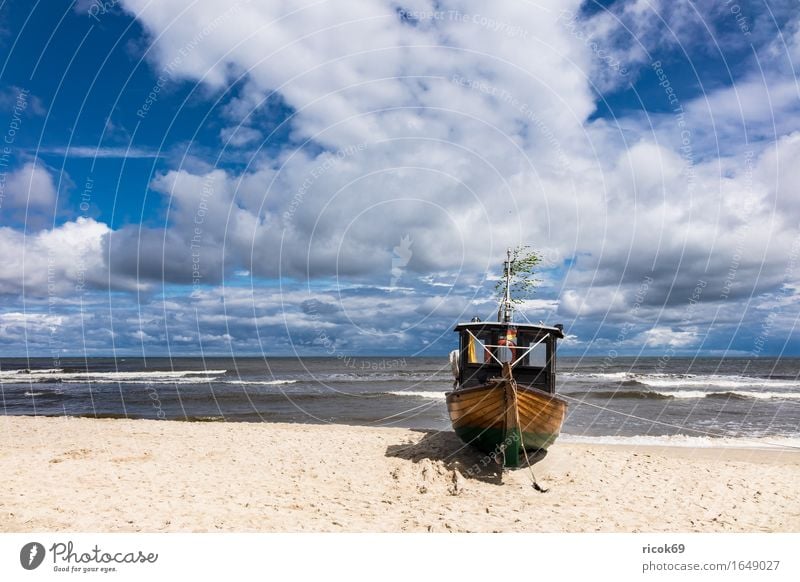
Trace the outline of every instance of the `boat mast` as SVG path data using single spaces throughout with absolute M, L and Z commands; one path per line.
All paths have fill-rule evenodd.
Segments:
M 510 323 L 512 319 L 513 305 L 510 296 L 511 273 L 512 259 L 512 248 L 507 248 L 507 259 L 504 263 L 505 285 L 505 291 L 503 300 L 498 311 L 498 322 L 505 323 Z

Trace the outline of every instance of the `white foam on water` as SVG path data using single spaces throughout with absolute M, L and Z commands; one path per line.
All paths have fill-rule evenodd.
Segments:
M 57 381 L 68 383 L 84 382 L 91 383 L 114 383 L 118 382 L 137 383 L 145 382 L 160 383 L 195 383 L 216 380 L 216 376 L 224 375 L 228 370 L 197 370 L 175 371 L 155 371 L 95 372 L 65 372 L 61 369 L 50 369 L 46 370 L 19 370 L 3 372 L 0 376 L 0 383 L 52 382 Z
M 63 372 L 63 369 L 59 368 L 54 368 L 50 369 L 38 369 L 30 370 L 26 369 L 6 370 L 0 371 L 0 377 L 11 376 L 21 374 L 51 374 L 56 373 Z
M 640 375 L 631 378 L 643 384 L 654 387 L 710 387 L 735 389 L 745 387 L 751 388 L 756 387 L 767 388 L 800 387 L 800 381 L 775 380 L 737 376 L 722 376 L 718 375 L 700 376 L 672 376 Z
M 635 436 L 587 436 L 563 434 L 559 438 L 559 442 L 587 444 L 629 445 L 683 447 L 694 448 L 785 448 L 800 449 L 800 437 L 787 437 L 781 436 L 744 438 L 677 435 L 651 436 L 647 435 Z
M 298 382 L 298 380 L 232 380 L 230 381 L 225 381 L 226 384 L 241 385 L 263 385 L 267 386 L 272 385 L 285 385 L 294 384 Z
M 320 374 L 311 376 L 310 379 L 320 383 L 331 382 L 383 382 L 387 381 L 398 382 L 421 382 L 426 381 L 443 382 L 448 381 L 452 382 L 452 375 L 441 373 L 423 373 L 391 374 L 363 372 L 365 373 L 342 373 Z
M 408 397 L 406 396 L 416 397 L 439 400 L 444 400 L 445 396 L 444 392 L 413 391 L 393 391 L 386 393 L 390 395 Z
M 60 381 L 65 384 L 116 384 L 120 383 L 141 384 L 196 384 L 217 381 L 217 377 L 197 377 L 192 377 L 158 378 L 158 377 L 143 379 L 139 378 L 137 379 L 115 378 L 117 379 L 99 378 L 64 379 Z
M 765 392 L 749 391 L 726 391 L 722 392 L 716 391 L 683 390 L 677 391 L 653 391 L 652 394 L 679 399 L 694 399 L 705 398 L 713 396 L 722 397 L 729 396 L 736 396 L 741 398 L 764 399 L 785 399 L 789 400 L 796 399 L 800 399 L 800 393 L 796 392 L 779 392 L 769 391 Z M 618 392 L 624 396 L 625 390 Z
M 602 381 L 615 382 L 635 381 L 641 384 L 657 388 L 685 388 L 700 387 L 733 389 L 746 387 L 777 388 L 800 388 L 800 380 L 784 380 L 749 377 L 737 375 L 705 375 L 660 373 L 646 374 L 630 372 L 598 373 L 576 373 L 566 372 L 558 374 L 562 379 L 592 381 L 598 384 Z
M 174 378 L 181 378 L 193 376 L 217 376 L 225 374 L 227 370 L 190 370 L 186 371 L 156 371 L 136 372 L 132 371 L 118 372 L 77 372 L 60 374 L 56 376 L 72 379 L 89 378 L 93 379 L 126 380 L 139 380 Z
M 670 397 L 680 399 L 689 399 L 704 398 L 711 394 L 710 392 L 685 390 L 687 391 L 653 391 L 653 393 L 662 396 Z
M 735 394 L 735 395 L 749 398 L 762 399 L 800 399 L 800 393 L 796 392 L 761 392 L 739 391 L 731 391 L 730 394 Z
M 585 373 L 573 372 L 560 372 L 558 376 L 565 378 L 581 380 L 586 380 L 590 379 L 595 380 L 608 380 L 617 381 L 634 379 L 634 374 L 627 372 L 601 373 L 593 373 L 589 372 Z

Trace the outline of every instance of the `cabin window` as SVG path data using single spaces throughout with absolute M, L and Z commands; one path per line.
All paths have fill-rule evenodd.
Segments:
M 533 367 L 545 367 L 547 362 L 547 349 L 546 342 L 541 342 L 532 349 L 528 354 L 526 358 L 525 365 Z
M 524 357 L 520 364 L 527 367 L 545 368 L 547 365 L 547 346 L 548 340 L 544 340 L 537 344 L 540 338 L 536 336 L 527 334 L 521 334 L 518 351 L 520 357 L 531 345 L 536 344 Z
M 470 364 L 479 364 L 484 363 L 486 357 L 490 359 L 492 358 L 485 353 L 488 348 L 484 348 L 484 344 L 491 344 L 491 335 L 487 332 L 479 332 L 474 335 L 466 335 L 467 345 L 467 362 Z
M 518 364 L 522 367 L 537 368 L 544 369 L 548 367 L 550 344 L 552 340 L 547 338 L 543 339 L 541 334 L 515 330 L 495 330 L 462 332 L 462 353 L 466 364 L 475 365 L 498 365 L 498 361 L 502 363 L 514 363 L 519 359 Z M 527 351 L 531 345 L 535 346 Z

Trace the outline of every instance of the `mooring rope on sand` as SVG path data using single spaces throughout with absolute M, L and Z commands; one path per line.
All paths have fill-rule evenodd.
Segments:
M 538 484 L 532 466 L 528 457 L 526 448 L 522 439 L 522 431 L 519 413 L 519 407 L 518 405 L 514 407 L 515 411 L 515 418 L 518 429 L 518 434 L 516 435 L 520 440 L 520 444 L 525 458 L 526 464 L 529 470 L 533 488 L 538 492 L 545 493 L 549 491 L 549 488 L 544 488 Z M 518 402 L 518 395 L 517 384 L 513 377 L 506 381 L 509 381 L 514 394 L 515 401 Z

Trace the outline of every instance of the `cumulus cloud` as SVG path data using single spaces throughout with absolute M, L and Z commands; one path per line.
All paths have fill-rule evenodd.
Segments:
M 277 90 L 291 115 L 294 142 L 276 157 L 254 160 L 251 172 L 225 178 L 228 182 L 216 220 L 236 220 L 207 230 L 224 248 L 225 261 L 259 274 L 366 275 L 391 260 L 392 249 L 406 236 L 416 241 L 408 268 L 412 273 L 463 266 L 485 270 L 499 250 L 526 237 L 545 242 L 555 219 L 542 210 L 557 193 L 555 175 L 563 175 L 569 141 L 582 140 L 582 122 L 595 106 L 580 66 L 584 53 L 551 24 L 558 14 L 553 9 L 531 12 L 507 2 L 488 15 L 481 3 L 459 2 L 443 16 L 425 2 L 404 5 L 405 20 L 392 5 L 378 1 L 353 4 L 325 4 L 291 10 L 275 5 L 236 4 L 222 13 L 214 3 L 197 3 L 186 13 L 177 3 L 123 3 L 142 22 L 153 38 L 152 57 L 157 68 L 174 64 L 176 55 L 182 55 L 175 71 L 220 90 L 244 72 L 246 80 L 233 101 L 247 115 Z M 180 204 L 188 198 L 188 171 L 174 187 L 172 195 Z M 186 221 L 177 207 L 171 217 L 186 239 Z M 509 228 L 500 232 L 491 225 L 510 216 Z M 531 42 L 537 43 L 537 59 L 524 57 Z M 223 137 L 236 137 L 246 126 L 235 133 L 223 130 Z M 196 39 L 206 28 L 214 33 Z M 244 141 L 256 135 L 244 130 Z
M 590 84 L 598 69 L 596 49 L 565 22 L 565 11 L 579 15 L 578 4 L 554 3 L 537 11 L 505 2 L 492 7 L 491 16 L 481 4 L 457 1 L 443 10 L 425 2 L 410 3 L 400 11 L 381 2 L 293 7 L 234 5 L 224 13 L 211 3 L 197 2 L 188 11 L 174 3 L 151 4 L 130 0 L 123 5 L 139 19 L 153 38 L 153 65 L 165 68 L 186 51 L 177 68 L 181 75 L 220 90 L 243 74 L 245 79 L 227 112 L 246 117 L 277 92 L 290 110 L 295 141 L 277 156 L 257 158 L 246 173 L 171 171 L 155 179 L 153 186 L 172 200 L 164 263 L 153 271 L 137 265 L 139 275 L 174 278 L 175 265 L 189 263 L 191 235 L 204 182 L 214 182 L 211 217 L 202 228 L 210 282 L 224 279 L 226 269 L 245 269 L 259 276 L 368 277 L 376 284 L 382 270 L 390 274 L 392 251 L 406 236 L 415 242 L 406 270 L 417 275 L 440 269 L 453 274 L 486 272 L 504 247 L 522 241 L 554 249 L 572 265 L 551 293 L 562 317 L 623 316 L 643 276 L 655 280 L 643 302 L 663 310 L 682 304 L 698 280 L 708 279 L 716 301 L 773 291 L 781 284 L 781 248 L 791 232 L 775 228 L 768 186 L 753 179 L 768 162 L 763 144 L 745 160 L 740 150 L 704 160 L 706 129 L 714 126 L 700 114 L 711 103 L 717 116 L 764 115 L 757 106 L 731 109 L 730 89 L 683 101 L 695 149 L 691 155 L 683 151 L 678 119 L 667 114 L 633 122 L 624 133 L 612 124 L 587 121 L 595 106 Z M 629 66 L 648 64 L 659 51 L 688 42 L 705 23 L 688 3 L 625 3 L 580 22 Z M 634 34 L 637 43 L 622 42 L 620 34 Z M 749 89 L 745 82 L 738 102 L 746 103 Z M 749 200 L 746 216 L 734 200 Z M 533 42 L 538 58 L 526 58 Z M 434 295 L 421 306 L 437 305 Z M 198 30 L 214 31 L 198 39 Z
M 252 346 L 252 331 L 318 348 L 322 328 L 339 348 L 372 345 L 379 350 L 437 340 L 436 326 L 476 311 L 492 316 L 491 278 L 505 247 L 527 242 L 558 259 L 548 263 L 539 295 L 525 305 L 532 318 L 565 318 L 577 346 L 582 338 L 613 337 L 605 328 L 631 319 L 639 327 L 625 339 L 653 349 L 668 346 L 690 348 L 701 326 L 735 325 L 746 315 L 758 322 L 765 313 L 741 308 L 788 290 L 786 251 L 796 238 L 793 161 L 797 153 L 794 115 L 796 100 L 794 83 L 782 78 L 787 52 L 759 36 L 757 63 L 701 95 L 680 95 L 678 113 L 671 111 L 668 92 L 657 114 L 631 114 L 621 119 L 593 119 L 600 91 L 618 91 L 640 78 L 658 75 L 650 63 L 683 47 L 699 51 L 698 30 L 713 35 L 726 15 L 716 6 L 713 30 L 692 2 L 627 2 L 584 15 L 579 1 L 538 3 L 457 1 L 445 5 L 419 0 L 396 4 L 380 1 L 309 3 L 195 2 L 123 0 L 121 5 L 141 23 L 152 45 L 147 54 L 153 69 L 199 85 L 219 98 L 226 125 L 218 134 L 228 147 L 252 149 L 245 168 L 176 162 L 155 174 L 150 186 L 164 201 L 163 226 L 126 226 L 111 232 L 94 223 L 103 258 L 94 271 L 129 289 L 153 284 L 206 285 L 192 297 L 164 300 L 164 313 L 179 314 L 197 307 L 208 341 Z M 225 289 L 223 301 L 214 286 L 243 271 L 257 281 L 286 281 L 312 289 L 296 300 L 277 292 L 262 297 L 274 310 L 260 313 L 241 292 Z M 152 327 L 136 327 L 132 341 L 169 341 L 163 320 L 152 318 Z M 280 108 L 281 140 L 270 141 L 276 127 L 259 126 L 259 114 Z M 180 325 L 177 343 L 200 335 Z M 729 50 L 738 50 L 737 38 L 721 33 Z M 401 268 L 394 251 L 409 240 Z M 627 75 L 609 65 L 609 57 L 631 70 Z M 290 329 L 280 332 L 286 321 L 280 307 L 292 313 Z M 742 141 L 742 123 L 751 133 Z
M 685 330 L 678 330 L 666 327 L 654 327 L 644 332 L 640 335 L 641 341 L 645 346 L 656 347 L 668 346 L 674 348 L 681 348 L 690 346 L 696 343 L 698 339 L 698 335 L 696 330 L 691 331 Z
M 55 300 L 80 294 L 87 289 L 107 284 L 107 270 L 102 252 L 104 238 L 111 231 L 106 225 L 84 217 L 54 228 L 40 231 L 33 234 L 27 234 L 9 227 L 0 227 L 0 245 L 4 253 L 4 268 L 0 273 L 0 293 L 37 297 L 51 297 Z
M 258 130 L 254 128 L 245 126 L 235 126 L 237 127 L 223 128 L 220 132 L 220 137 L 227 146 L 237 148 L 257 142 L 263 138 L 262 133 Z
M 50 173 L 40 162 L 31 161 L 6 175 L 2 191 L 2 208 L 7 216 L 13 220 L 26 221 L 29 226 L 48 215 L 53 220 L 58 193 L 56 184 Z
M 66 322 L 66 317 L 59 315 L 43 313 L 29 313 L 12 311 L 0 314 L 0 344 L 19 345 L 20 340 L 28 334 L 37 339 L 49 336 L 60 329 Z

